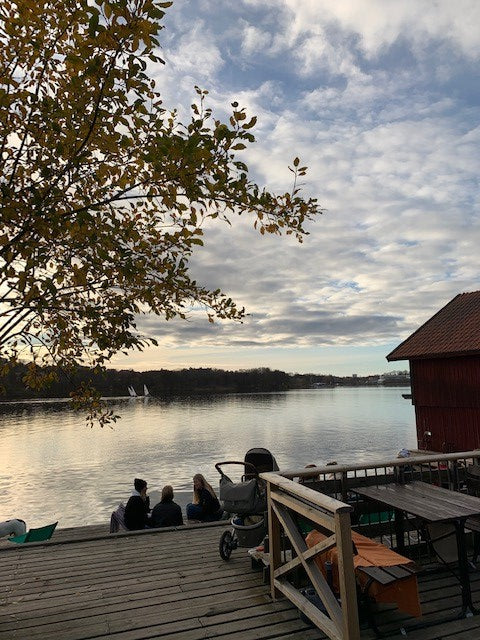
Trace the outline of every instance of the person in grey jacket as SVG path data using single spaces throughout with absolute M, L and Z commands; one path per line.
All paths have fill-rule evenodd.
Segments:
M 7 536 L 18 536 L 24 534 L 26 531 L 26 525 L 24 521 L 20 519 L 13 519 L 9 520 L 0 522 L 0 537 Z

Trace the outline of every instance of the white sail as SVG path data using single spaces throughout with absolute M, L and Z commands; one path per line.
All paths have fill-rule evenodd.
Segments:
M 129 386 L 128 389 L 129 395 L 132 397 L 136 397 L 137 395 L 135 389 L 134 390 L 133 386 Z
M 144 396 L 149 396 L 150 394 L 148 389 L 146 385 L 145 384 L 143 385 L 144 389 Z

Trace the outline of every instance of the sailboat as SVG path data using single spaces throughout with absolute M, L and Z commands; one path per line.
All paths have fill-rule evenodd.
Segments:
M 139 397 L 132 385 L 128 386 L 128 392 L 130 397 L 133 398 L 150 397 L 150 393 L 146 385 L 144 383 L 143 388 L 143 397 L 141 394 Z

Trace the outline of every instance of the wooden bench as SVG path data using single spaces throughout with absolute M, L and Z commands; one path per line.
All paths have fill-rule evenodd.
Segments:
M 394 603 L 404 612 L 413 616 L 420 616 L 421 614 L 414 564 L 411 560 L 400 555 L 379 542 L 352 531 L 352 541 L 354 545 L 354 564 L 357 581 L 360 607 L 364 605 L 369 625 L 379 638 L 382 634 L 374 620 L 373 602 Z M 326 552 L 319 554 L 315 561 L 326 577 L 325 563 L 328 559 L 334 565 L 334 584 L 339 581 L 335 574 L 338 569 L 338 555 L 335 547 Z M 307 546 L 312 547 L 327 536 L 313 529 L 306 537 Z M 396 590 L 396 583 L 406 581 L 410 579 L 411 583 L 402 589 Z
M 357 575 L 363 574 L 367 577 L 366 581 L 361 589 L 361 603 L 365 604 L 368 623 L 378 638 L 384 635 L 380 630 L 376 622 L 372 603 L 375 601 L 370 592 L 371 587 L 376 583 L 386 586 L 402 580 L 410 579 L 417 572 L 409 566 L 405 565 L 396 565 L 387 567 L 358 567 L 356 570 Z

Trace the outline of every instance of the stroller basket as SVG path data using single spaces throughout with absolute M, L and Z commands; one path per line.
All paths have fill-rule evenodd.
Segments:
M 260 521 L 250 525 L 241 525 L 236 522 L 237 518 L 232 518 L 231 523 L 238 539 L 238 546 L 249 548 L 257 546 L 262 542 L 266 534 L 267 528 L 266 521 L 263 517 Z

